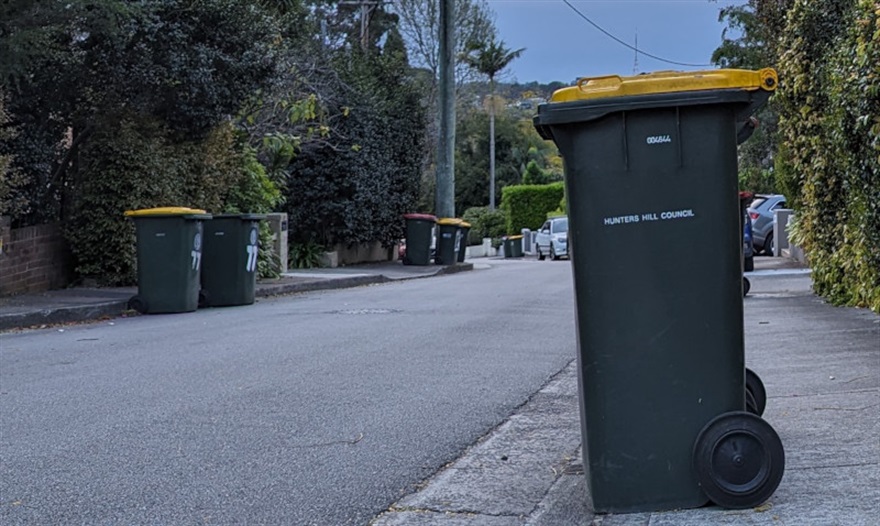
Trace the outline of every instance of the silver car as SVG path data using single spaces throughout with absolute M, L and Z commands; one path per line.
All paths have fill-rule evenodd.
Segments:
M 773 255 L 773 248 L 774 234 L 773 230 L 774 222 L 774 211 L 778 209 L 782 209 L 786 208 L 786 200 L 785 196 L 778 194 L 758 194 L 747 209 L 752 222 L 752 230 L 755 253 L 759 253 L 763 252 L 768 255 Z
M 542 225 L 536 236 L 536 249 L 539 260 L 544 260 L 548 254 L 554 260 L 568 256 L 568 219 L 564 216 L 550 218 Z

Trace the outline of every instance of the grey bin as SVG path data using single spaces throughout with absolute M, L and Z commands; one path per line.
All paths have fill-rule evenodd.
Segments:
M 720 70 L 580 80 L 576 86 L 555 92 L 551 102 L 540 106 L 533 122 L 543 138 L 555 140 L 564 159 L 577 320 L 580 399 L 585 469 L 592 508 L 598 512 L 637 512 L 699 507 L 711 500 L 724 507 L 745 508 L 759 505 L 775 491 L 784 470 L 784 453 L 778 435 L 757 415 L 746 412 L 743 318 L 742 239 L 737 189 L 737 143 L 746 134 L 750 115 L 766 101 L 776 86 L 775 71 Z M 737 457 L 736 448 L 748 450 Z

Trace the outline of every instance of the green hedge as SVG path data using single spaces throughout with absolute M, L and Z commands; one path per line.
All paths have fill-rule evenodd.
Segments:
M 810 260 L 815 291 L 836 304 L 869 307 L 880 313 L 880 65 L 880 12 L 872 0 L 851 1 L 819 0 L 812 2 L 797 2 L 789 13 L 787 26 L 781 39 L 780 78 L 783 83 L 780 90 L 782 147 L 777 158 L 777 174 L 797 210 L 799 239 Z
M 83 149 L 79 161 L 81 169 L 88 175 L 79 186 L 73 216 L 66 226 L 66 235 L 75 257 L 77 274 L 85 278 L 93 278 L 103 285 L 125 285 L 134 283 L 136 278 L 135 236 L 133 223 L 122 216 L 125 210 L 161 206 L 186 206 L 205 209 L 211 212 L 224 211 L 229 191 L 240 188 L 244 173 L 242 156 L 236 153 L 234 132 L 231 126 L 223 125 L 203 140 L 180 142 L 159 121 L 129 116 L 108 116 Z
M 561 201 L 564 197 L 564 184 L 560 182 L 543 185 L 519 185 L 507 186 L 502 189 L 501 207 L 507 215 L 507 234 L 518 234 L 524 228 L 535 230 L 541 226 L 547 218 L 547 214 L 559 208 Z

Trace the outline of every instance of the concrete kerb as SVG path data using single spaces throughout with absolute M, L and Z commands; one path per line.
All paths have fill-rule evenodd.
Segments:
M 0 316 L 0 331 L 20 329 L 44 325 L 51 325 L 89 321 L 104 318 L 120 316 L 127 308 L 127 300 L 114 300 L 95 304 L 65 307 L 59 307 L 22 313 L 4 314 Z
M 116 299 L 100 302 L 90 302 L 77 305 L 56 305 L 48 298 L 41 302 L 36 302 L 33 310 L 22 312 L 0 313 L 0 331 L 3 331 L 69 323 L 75 323 L 122 316 L 128 309 L 128 299 Z M 349 288 L 405 280 L 452 274 L 473 269 L 473 264 L 465 262 L 447 266 L 437 266 L 428 272 L 395 277 L 391 277 L 381 273 L 361 274 L 349 276 L 323 276 L 289 283 L 258 283 L 255 292 L 255 297 L 262 298 L 316 291 Z
M 558 494 L 563 498 L 570 498 L 569 492 L 552 490 L 563 481 L 568 484 L 584 480 L 579 456 L 580 428 L 578 424 L 577 383 L 575 363 L 573 359 L 563 370 L 549 378 L 543 387 L 515 409 L 512 416 L 491 430 L 463 453 L 459 458 L 443 467 L 423 483 L 418 490 L 400 499 L 371 522 L 371 526 L 417 525 L 422 526 L 519 525 L 552 526 L 571 523 L 554 521 L 578 515 L 576 523 L 583 519 L 582 510 L 549 502 Z

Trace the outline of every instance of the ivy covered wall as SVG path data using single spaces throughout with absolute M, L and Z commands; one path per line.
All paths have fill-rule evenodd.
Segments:
M 777 176 L 793 202 L 798 216 L 796 239 L 804 248 L 810 260 L 815 291 L 835 304 L 869 307 L 880 313 L 880 4 L 875 0 L 799 0 L 793 2 L 787 14 L 787 24 L 777 46 L 780 51 L 778 67 L 782 84 L 777 97 L 780 109 L 780 150 L 777 159 Z

